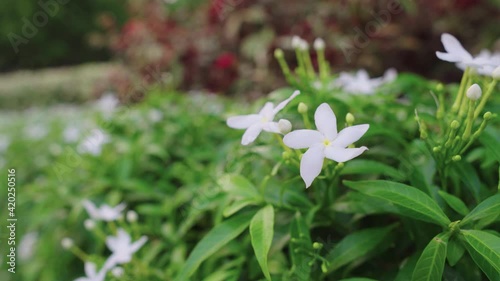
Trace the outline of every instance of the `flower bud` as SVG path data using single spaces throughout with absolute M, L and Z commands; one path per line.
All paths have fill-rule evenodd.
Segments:
M 309 49 L 309 45 L 306 41 L 301 39 L 299 46 L 299 49 L 302 51 L 308 51 Z
M 481 96 L 482 95 L 482 91 L 478 84 L 474 84 L 468 89 L 466 94 L 468 98 L 474 101 L 478 100 Z
M 283 50 L 282 50 L 278 48 L 278 50 L 277 48 L 274 52 L 274 55 L 276 59 L 279 59 L 284 57 L 284 53 Z
M 346 122 L 349 126 L 353 126 L 352 125 L 355 121 L 355 116 L 354 118 L 353 114 L 349 113 L 347 113 L 346 118 Z
M 435 146 L 437 147 L 433 147 L 433 152 L 435 153 L 439 153 L 441 150 L 441 146 Z
M 453 120 L 450 125 L 452 129 L 457 129 L 460 125 L 460 124 L 457 120 Z
M 74 242 L 73 241 L 72 239 L 66 237 L 61 240 L 61 244 L 64 249 L 68 249 L 72 247 Z
M 328 267 L 326 263 L 322 263 L 321 265 L 321 269 L 323 273 L 328 273 Z
M 85 229 L 90 230 L 94 229 L 96 225 L 95 221 L 91 219 L 87 219 L 84 221 L 84 225 Z
M 500 66 L 497 67 L 493 70 L 492 75 L 493 79 L 498 80 L 500 80 Z
M 122 277 L 124 273 L 124 269 L 121 267 L 114 267 L 111 271 L 112 275 L 117 278 Z
M 284 134 L 284 135 L 290 132 L 292 128 L 292 126 L 291 122 L 285 119 L 280 119 L 278 122 L 278 126 L 280 133 Z
M 317 51 L 324 50 L 325 48 L 325 41 L 321 38 L 316 38 L 313 44 L 315 50 Z
M 293 49 L 298 49 L 300 47 L 302 39 L 298 36 L 293 36 L 292 39 L 291 44 Z
M 138 219 L 138 215 L 135 211 L 131 210 L 129 211 L 128 211 L 126 215 L 127 221 L 130 221 L 128 222 L 133 223 L 137 221 Z
M 492 113 L 488 111 L 489 112 L 487 112 L 483 115 L 483 119 L 488 120 L 492 118 L 493 117 Z
M 318 242 L 314 242 L 312 246 L 313 246 L 314 249 L 321 249 L 323 248 L 323 244 Z
M 438 83 L 436 86 L 436 91 L 440 92 L 443 91 L 444 87 L 442 83 Z
M 301 102 L 300 102 L 298 106 L 298 112 L 301 114 L 306 114 L 308 110 L 308 107 L 305 103 Z
M 461 156 L 460 155 L 456 155 L 452 157 L 452 160 L 455 162 L 457 162 L 461 160 Z

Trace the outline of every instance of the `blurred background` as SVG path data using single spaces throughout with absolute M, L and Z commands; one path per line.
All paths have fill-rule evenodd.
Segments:
M 323 37 L 327 44 L 327 57 L 337 71 L 365 68 L 373 75 L 381 74 L 387 68 L 394 67 L 399 71 L 409 71 L 434 79 L 457 82 L 461 73 L 451 64 L 438 61 L 434 53 L 442 48 L 439 36 L 445 32 L 455 35 L 474 55 L 484 48 L 500 50 L 500 0 L 454 0 L 432 1 L 391 0 L 311 1 L 290 0 L 286 2 L 265 0 L 122 0 L 96 1 L 49 0 L 31 1 L 12 1 L 0 10 L 0 107 L 10 109 L 58 103 L 79 103 L 96 98 L 109 91 L 117 94 L 122 102 L 140 101 L 149 87 L 160 85 L 184 91 L 201 91 L 226 95 L 238 95 L 250 98 L 260 96 L 283 84 L 283 78 L 272 54 L 276 47 L 285 49 L 288 60 L 293 63 L 294 57 L 290 47 L 291 36 L 298 35 L 311 42 L 317 37 Z

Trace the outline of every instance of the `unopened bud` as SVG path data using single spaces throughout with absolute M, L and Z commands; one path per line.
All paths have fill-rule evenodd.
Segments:
M 317 51 L 326 49 L 325 48 L 325 41 L 321 38 L 316 38 L 313 44 L 314 48 Z
M 453 120 L 450 125 L 452 129 L 457 129 L 460 125 L 460 124 L 457 120 Z
M 291 45 L 293 49 L 298 49 L 300 47 L 302 39 L 298 36 L 293 36 L 292 38 Z
M 468 98 L 474 101 L 478 100 L 481 96 L 482 95 L 482 91 L 478 84 L 474 84 L 468 89 L 466 94 Z
M 493 117 L 492 113 L 488 111 L 489 112 L 486 112 L 483 116 L 483 118 L 484 120 L 488 120 L 492 118 Z
M 290 159 L 292 155 L 291 155 L 290 151 L 285 151 L 282 153 L 282 157 L 284 160 L 288 160 Z
M 438 153 L 441 151 L 441 146 L 436 146 L 438 147 L 433 147 L 433 152 Z
M 336 167 L 338 169 L 339 169 L 343 168 L 345 164 L 343 163 L 345 162 L 339 162 Z
M 314 242 L 312 246 L 314 247 L 312 248 L 319 250 L 317 249 L 321 249 L 323 248 L 323 244 L 318 242 Z
M 68 249 L 72 247 L 74 242 L 73 241 L 72 239 L 66 237 L 61 240 L 61 244 L 64 249 Z
M 500 80 L 500 66 L 497 67 L 493 70 L 492 75 L 493 79 L 498 80 Z
M 326 263 L 322 263 L 321 265 L 321 269 L 323 273 L 327 273 L 328 271 L 328 265 L 327 267 Z
M 455 162 L 457 162 L 461 160 L 461 156 L 460 155 L 456 155 L 452 157 L 452 160 Z
M 306 114 L 308 110 L 308 107 L 305 103 L 301 102 L 300 102 L 298 106 L 298 112 L 301 114 Z
M 90 230 L 94 229 L 96 225 L 95 221 L 91 219 L 87 219 L 84 221 L 84 225 L 85 229 Z
M 138 215 L 135 211 L 131 210 L 129 211 L 128 211 L 126 215 L 127 221 L 131 222 L 132 223 L 137 221 L 138 219 Z
M 353 114 L 349 113 L 347 113 L 346 118 L 346 122 L 349 126 L 353 126 L 352 125 L 355 121 L 355 116 L 354 118 Z
M 443 91 L 444 87 L 442 83 L 438 83 L 436 86 L 436 91 L 440 92 Z
M 278 48 L 278 50 L 277 48 L 274 52 L 274 55 L 276 59 L 279 59 L 284 57 L 284 53 L 283 50 L 282 50 Z
M 308 51 L 309 49 L 309 45 L 306 41 L 301 39 L 299 47 L 300 50 L 304 51 Z

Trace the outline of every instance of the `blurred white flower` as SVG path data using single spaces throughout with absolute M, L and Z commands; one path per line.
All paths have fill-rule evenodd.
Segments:
M 151 122 L 156 123 L 162 120 L 163 118 L 163 114 L 160 110 L 156 109 L 153 109 L 148 111 L 148 117 Z
M 61 240 L 61 244 L 64 249 L 68 249 L 72 247 L 74 243 L 72 239 L 66 237 Z
M 345 72 L 341 72 L 338 78 L 334 81 L 334 85 L 341 88 L 348 93 L 369 95 L 374 94 L 379 87 L 386 83 L 391 82 L 396 79 L 397 75 L 397 71 L 393 68 L 386 70 L 383 77 L 375 78 L 370 79 L 370 78 L 366 70 L 362 69 L 353 74 Z
M 92 130 L 92 134 L 83 140 L 78 147 L 78 151 L 81 153 L 87 153 L 96 156 L 100 155 L 102 150 L 102 146 L 106 143 L 109 142 L 109 136 L 105 134 L 101 131 L 97 129 L 93 129 L 95 130 Z
M 126 217 L 128 221 L 132 223 L 137 221 L 138 219 L 138 215 L 135 211 L 131 210 L 127 212 Z
M 485 62 L 483 64 L 479 66 L 473 67 L 478 74 L 486 76 L 492 77 L 494 72 L 495 68 L 500 67 L 500 52 L 491 53 L 489 50 L 484 49 L 473 59 L 477 60 Z M 466 65 L 462 63 L 456 63 L 457 67 L 463 70 L 467 69 L 466 68 Z
M 98 208 L 89 200 L 85 199 L 82 203 L 84 207 L 89 215 L 93 220 L 114 221 L 120 218 L 122 213 L 126 206 L 124 202 L 114 207 L 110 207 L 109 205 L 103 204 Z
M 67 127 L 63 132 L 63 137 L 65 142 L 68 143 L 72 143 L 77 142 L 80 136 L 80 131 L 78 128 L 74 127 L 70 126 L 72 127 Z
M 38 241 L 38 233 L 36 232 L 32 232 L 25 234 L 22 238 L 19 244 L 18 251 L 19 258 L 24 261 L 26 261 L 32 258 Z
M 281 110 L 295 97 L 301 93 L 299 91 L 295 91 L 289 98 L 279 104 L 275 108 L 272 102 L 267 102 L 258 114 L 243 115 L 230 117 L 227 121 L 227 125 L 232 128 L 239 129 L 247 129 L 243 135 L 241 143 L 243 145 L 247 145 L 253 142 L 258 136 L 262 130 L 267 132 L 280 133 L 279 127 L 277 122 L 273 122 L 275 115 Z
M 317 108 L 314 117 L 316 126 L 318 130 L 299 130 L 293 131 L 284 136 L 283 141 L 289 148 L 300 149 L 309 148 L 303 155 L 300 164 L 300 174 L 305 183 L 307 188 L 311 185 L 314 179 L 320 174 L 325 157 L 338 162 L 344 162 L 352 159 L 358 156 L 368 149 L 364 146 L 359 148 L 346 148 L 351 144 L 357 141 L 365 134 L 369 127 L 368 124 L 359 125 L 348 127 L 337 133 L 337 125 L 336 116 L 328 104 L 324 103 Z
M 138 240 L 132 243 L 130 235 L 123 229 L 119 227 L 118 231 L 117 236 L 108 236 L 106 239 L 106 244 L 112 253 L 106 262 L 106 267 L 111 268 L 118 264 L 122 264 L 130 262 L 133 254 L 139 250 L 147 241 L 147 237 L 143 236 Z
M 119 101 L 113 93 L 108 92 L 103 95 L 100 99 L 96 101 L 95 105 L 98 110 L 103 114 L 104 118 L 110 118 L 112 114 L 118 105 Z
M 101 271 L 97 272 L 97 268 L 95 264 L 91 262 L 85 262 L 84 266 L 86 277 L 81 277 L 74 280 L 75 281 L 104 281 L 105 276 L 107 272 L 106 268 L 101 269 Z
M 121 267 L 114 267 L 111 271 L 111 272 L 113 276 L 118 278 L 122 276 L 123 276 L 124 272 L 124 269 Z
M 90 230 L 94 229 L 96 225 L 96 222 L 94 220 L 90 219 L 86 219 L 84 222 L 84 225 L 85 229 Z
M 28 138 L 32 140 L 37 140 L 41 139 L 47 135 L 49 133 L 48 132 L 47 128 L 43 125 L 29 125 L 29 126 L 25 128 L 25 133 Z
M 453 35 L 444 32 L 441 36 L 441 41 L 446 51 L 447 52 L 441 52 L 437 51 L 436 56 L 440 59 L 444 61 L 456 63 L 460 67 L 478 67 L 480 68 L 484 65 L 489 65 L 488 60 L 483 57 L 479 57 L 473 58 L 472 56 L 461 44 Z

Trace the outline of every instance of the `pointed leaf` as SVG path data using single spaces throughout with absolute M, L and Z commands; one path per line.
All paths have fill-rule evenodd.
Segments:
M 393 204 L 398 207 L 399 214 L 413 218 L 441 225 L 442 226 L 448 226 L 450 221 L 437 204 L 436 202 L 423 192 L 411 186 L 389 181 L 375 180 L 377 181 L 360 181 L 358 182 L 344 181 L 347 186 L 367 195 L 384 200 Z
M 476 220 L 486 217 L 493 216 L 497 216 L 500 212 L 500 193 L 490 197 L 486 199 L 477 206 L 466 216 L 464 218 L 459 224 L 461 226 Z
M 484 231 L 476 230 L 460 230 L 466 243 L 464 243 L 468 252 L 476 263 L 490 280 L 500 280 L 500 237 L 494 235 Z
M 353 278 L 350 278 L 338 280 L 341 281 L 377 281 L 377 280 L 369 278 L 364 278 L 357 277 Z
M 438 191 L 439 194 L 451 208 L 461 215 L 466 216 L 470 211 L 462 200 L 455 196 L 450 194 L 443 191 Z
M 253 213 L 243 213 L 229 219 L 216 226 L 205 235 L 199 243 L 198 243 L 190 254 L 183 267 L 180 273 L 175 280 L 180 281 L 185 281 L 191 276 L 204 260 L 222 248 L 222 247 L 242 233 L 248 226 L 253 215 Z
M 395 226 L 390 226 L 386 227 L 365 229 L 354 233 L 347 236 L 338 243 L 330 252 L 326 257 L 329 262 L 328 272 L 331 272 L 353 261 L 355 261 L 366 255 L 376 248 L 388 235 Z
M 274 210 L 272 205 L 269 205 L 258 211 L 252 219 L 250 225 L 250 231 L 251 241 L 255 254 L 257 260 L 267 280 L 271 280 L 268 265 L 268 254 L 272 243 L 274 232 Z
M 247 179 L 240 175 L 228 174 L 221 177 L 218 182 L 222 189 L 229 194 L 244 199 L 258 199 L 261 197 L 256 187 Z
M 291 240 L 290 243 L 290 252 L 292 263 L 292 271 L 293 275 L 297 281 L 310 281 L 311 270 L 311 266 L 309 266 L 309 262 L 313 260 L 311 256 L 305 253 L 303 249 L 313 251 L 312 247 L 312 243 L 309 230 L 310 228 L 307 224 L 303 216 L 298 212 L 295 217 L 292 221 L 290 227 Z
M 447 252 L 447 259 L 450 266 L 455 266 L 455 265 L 462 257 L 465 251 L 465 248 L 455 239 L 450 239 L 448 243 Z
M 412 281 L 429 281 L 442 280 L 442 276 L 446 257 L 448 238 L 449 240 L 449 233 L 440 233 L 430 241 L 430 242 L 426 247 L 418 260 L 412 276 Z
M 395 179 L 400 180 L 404 179 L 404 175 L 398 170 L 392 167 L 382 163 L 376 161 L 368 160 L 361 160 L 353 160 L 346 163 L 344 168 L 340 172 L 341 175 L 358 174 L 381 174 Z

